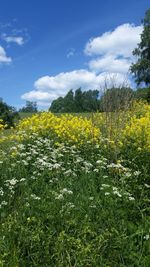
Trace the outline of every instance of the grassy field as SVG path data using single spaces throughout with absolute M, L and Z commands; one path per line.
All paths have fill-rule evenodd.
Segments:
M 29 117 L 30 117 L 35 114 L 31 112 L 19 112 L 19 117 L 22 119 Z
M 150 107 L 146 104 L 140 104 L 135 106 L 133 110 L 115 113 L 84 115 L 78 116 L 66 114 L 57 116 L 50 113 L 37 114 L 21 120 L 16 128 L 8 131 L 1 131 L 0 168 L 0 208 L 1 212 L 0 247 L 0 267 L 88 267 L 150 267 L 150 241 L 149 193 L 150 187 L 149 183 L 150 129 Z

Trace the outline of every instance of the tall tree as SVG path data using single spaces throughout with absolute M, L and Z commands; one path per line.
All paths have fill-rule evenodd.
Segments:
M 99 91 L 97 90 L 87 90 L 89 91 L 84 91 L 83 94 L 83 111 L 88 112 L 97 111 L 99 107 L 99 101 L 98 99 L 99 95 Z
M 137 62 L 132 64 L 130 70 L 131 68 L 131 71 L 134 75 L 135 76 L 135 80 L 137 84 L 138 85 L 143 82 L 147 85 L 150 85 L 150 9 L 148 9 L 145 14 L 145 17 L 142 22 L 143 24 L 143 31 L 141 35 L 141 42 L 139 43 L 137 48 L 133 51 L 133 55 L 137 56 Z
M 83 110 L 83 94 L 81 88 L 78 88 L 75 92 L 75 98 L 74 96 L 75 104 L 75 112 L 82 112 Z
M 66 95 L 64 98 L 64 112 L 74 112 L 75 111 L 74 94 L 72 90 L 70 90 Z
M 51 105 L 49 109 L 49 111 L 56 113 L 59 113 L 64 112 L 64 98 L 62 97 L 60 97 L 52 101 Z

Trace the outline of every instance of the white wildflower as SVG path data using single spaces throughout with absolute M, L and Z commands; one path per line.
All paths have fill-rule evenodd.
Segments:
M 99 172 L 99 170 L 97 169 L 92 170 L 95 172 Z
M 114 189 L 113 194 L 119 196 L 117 197 L 122 197 L 122 196 L 116 189 L 115 191 Z
M 136 200 L 135 199 L 134 197 L 130 196 L 129 195 L 129 200 L 132 201 Z
M 60 194 L 56 196 L 55 199 L 58 200 L 56 199 L 60 200 L 63 200 L 64 198 L 63 194 Z
M 2 200 L 1 205 L 5 205 L 4 206 L 8 204 L 8 202 L 4 201 L 3 202 Z
M 145 240 L 149 240 L 150 236 L 149 234 L 145 235 L 144 238 Z
M 35 200 L 39 200 L 42 199 L 34 194 L 31 194 L 31 198 L 33 198 Z
M 69 175 L 72 174 L 72 170 L 70 169 L 64 172 L 65 175 Z
M 14 178 L 10 180 L 6 180 L 6 182 L 10 184 L 12 186 L 17 185 L 15 184 L 19 181 L 18 180 Z
M 85 166 L 86 167 L 90 168 L 94 166 L 89 162 L 85 162 L 87 161 L 83 162 L 83 163 Z
M 0 188 L 0 195 L 3 196 L 4 194 L 3 188 Z
M 56 162 L 53 166 L 53 168 L 58 169 L 62 166 L 61 165 L 57 163 Z
M 100 185 L 104 188 L 109 187 L 111 186 L 107 184 L 105 184 Z
M 63 188 L 61 191 L 62 194 L 73 194 L 73 192 L 72 191 L 67 189 L 68 188 Z
M 97 159 L 96 164 L 102 164 L 104 162 L 102 160 L 98 160 Z
M 26 179 L 25 178 L 21 178 L 20 181 L 20 182 L 24 182 Z
M 136 176 L 138 176 L 142 173 L 139 171 L 135 171 L 134 174 Z
M 88 207 L 92 208 L 96 208 L 96 205 L 91 205 Z
M 105 192 L 105 196 L 110 195 L 110 192 Z
M 131 178 L 131 173 L 127 172 L 126 171 L 125 176 L 129 178 L 130 176 Z

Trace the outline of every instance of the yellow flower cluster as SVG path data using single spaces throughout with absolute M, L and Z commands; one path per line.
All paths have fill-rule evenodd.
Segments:
M 134 101 L 133 104 L 133 106 L 131 110 L 132 115 L 134 115 L 138 118 L 146 116 L 148 116 L 149 113 L 150 115 L 150 105 L 142 101 Z
M 96 142 L 99 140 L 100 136 L 100 130 L 96 127 L 94 127 L 92 121 L 86 118 L 74 116 L 69 114 L 61 115 L 59 117 L 49 112 L 43 112 L 32 116 L 33 117 L 26 118 L 21 121 L 20 122 L 16 128 L 17 132 L 17 134 L 21 139 L 23 135 L 24 132 L 27 136 L 28 135 L 32 133 L 38 133 L 39 135 L 43 135 L 54 136 L 60 140 L 62 141 L 66 141 L 81 144 L 88 141 L 91 142 Z
M 1 118 L 0 120 L 0 131 L 5 129 L 7 126 L 7 124 L 4 124 L 3 120 Z
M 150 151 L 150 105 L 146 104 L 142 102 L 135 102 L 130 110 L 115 112 L 102 113 L 86 114 L 86 116 L 76 116 L 68 114 L 64 114 L 57 116 L 52 113 L 48 112 L 44 112 L 38 113 L 30 117 L 22 119 L 18 124 L 15 129 L 11 129 L 10 133 L 1 138 L 0 142 L 17 140 L 19 141 L 30 138 L 31 135 L 35 133 L 41 136 L 49 137 L 56 142 L 68 142 L 80 145 L 86 143 L 100 142 L 102 146 L 110 149 L 117 150 L 123 149 L 121 147 L 131 146 L 131 148 L 135 148 L 140 151 Z M 5 127 L 2 121 L 0 121 L 0 129 L 4 129 Z
M 150 105 L 141 101 L 137 102 L 135 101 L 130 109 L 123 111 L 115 112 L 101 113 L 97 113 L 93 114 L 91 118 L 95 126 L 99 128 L 104 138 L 108 138 L 107 144 L 110 148 L 115 149 L 128 145 L 132 147 L 136 148 L 140 151 L 150 151 Z
M 125 129 L 123 131 L 123 139 L 124 144 L 130 144 L 130 145 L 135 147 L 139 151 L 150 151 L 150 106 L 146 105 L 144 105 L 143 109 L 142 109 L 131 118 L 130 124 L 126 125 Z

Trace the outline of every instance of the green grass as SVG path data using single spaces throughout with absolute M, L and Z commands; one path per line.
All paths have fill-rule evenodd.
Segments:
M 21 119 L 23 119 L 29 117 L 30 117 L 34 114 L 36 113 L 28 112 L 19 112 L 19 115 Z
M 16 146 L 7 150 L 3 149 L 3 162 L 0 163 L 0 171 L 1 175 L 0 184 L 1 209 L 0 256 L 0 267 L 26 267 L 30 266 L 47 267 L 76 267 L 88 266 L 97 267 L 124 267 L 129 266 L 140 267 L 149 267 L 150 258 L 149 253 L 149 234 L 148 206 L 149 202 L 148 195 L 147 174 L 140 172 L 142 169 L 140 165 L 133 165 L 126 160 L 113 166 L 111 159 L 106 159 L 102 147 L 86 145 L 86 148 L 80 149 L 67 144 L 66 145 L 56 146 L 55 141 L 39 137 L 24 142 L 23 146 L 18 147 L 16 152 Z

